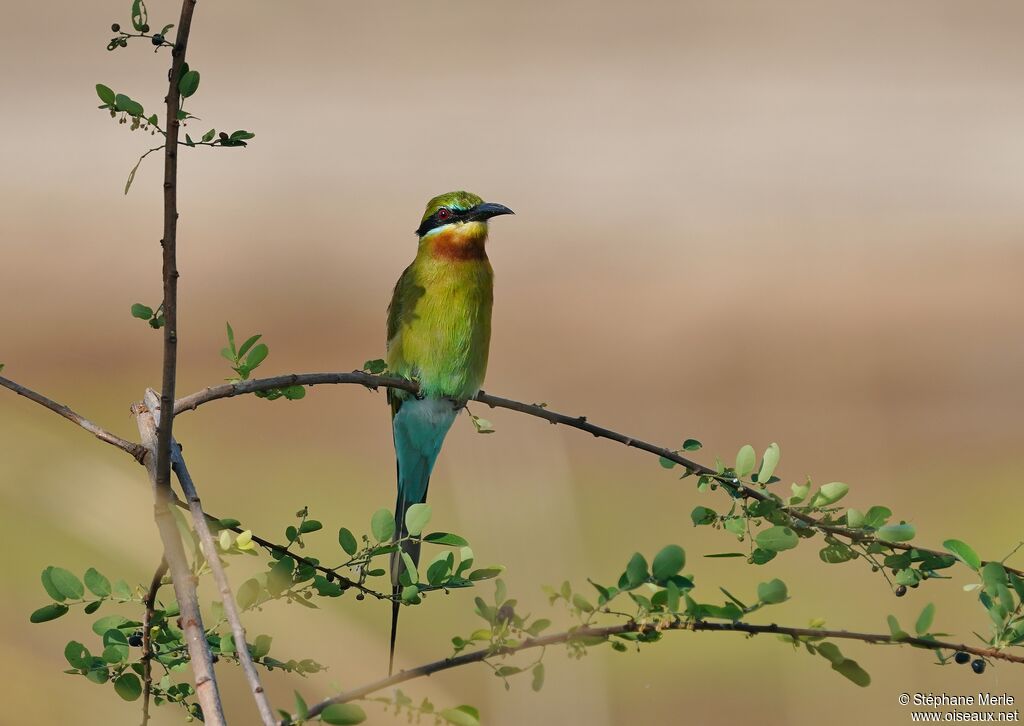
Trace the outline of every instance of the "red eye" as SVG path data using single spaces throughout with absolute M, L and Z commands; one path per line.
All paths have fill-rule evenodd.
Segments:
M 438 220 L 447 220 L 452 216 L 452 212 L 447 208 L 442 207 L 438 210 L 437 215 Z

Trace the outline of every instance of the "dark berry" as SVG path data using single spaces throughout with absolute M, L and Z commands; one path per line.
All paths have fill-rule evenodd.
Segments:
M 164 41 L 164 37 L 160 34 L 156 34 L 152 37 L 151 41 L 153 45 L 157 46 L 161 45 Z
M 356 595 L 356 599 L 360 601 L 364 600 L 365 598 L 365 594 L 361 592 Z
M 979 658 L 972 661 L 971 665 L 972 669 L 975 673 L 979 675 L 983 673 L 986 667 L 986 662 Z
M 331 572 L 327 572 L 325 577 L 328 582 L 333 582 L 335 578 L 335 573 Z
M 871 570 L 873 572 L 877 572 L 879 571 L 879 567 L 876 565 L 872 565 Z
M 150 28 L 147 24 L 143 24 L 139 30 L 143 33 L 148 33 L 150 29 Z
M 965 664 L 969 662 L 971 658 L 969 653 L 962 651 L 960 651 L 955 654 L 954 659 L 956 663 L 961 665 Z
M 133 647 L 140 647 L 142 644 L 142 637 L 138 635 L 132 635 L 128 640 L 129 645 Z
M 907 592 L 907 587 L 904 585 L 899 585 L 894 592 L 897 597 L 903 597 Z
M 120 30 L 120 26 L 118 23 L 114 23 L 111 27 L 112 32 L 119 32 Z

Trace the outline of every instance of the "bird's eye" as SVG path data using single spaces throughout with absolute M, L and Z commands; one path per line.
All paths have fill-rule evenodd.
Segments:
M 447 220 L 452 216 L 452 212 L 447 208 L 443 207 L 438 210 L 437 215 L 438 220 Z

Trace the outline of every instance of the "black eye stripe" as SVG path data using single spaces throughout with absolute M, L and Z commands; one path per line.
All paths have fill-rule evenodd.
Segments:
M 440 218 L 440 209 L 425 220 L 415 232 L 420 236 L 422 236 L 431 230 L 441 226 L 464 220 L 468 217 L 471 211 L 449 208 L 442 208 L 447 210 L 452 214 L 446 218 Z

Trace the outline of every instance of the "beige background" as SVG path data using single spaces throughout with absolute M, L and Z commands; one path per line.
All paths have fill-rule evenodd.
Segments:
M 782 476 L 851 483 L 850 505 L 889 504 L 932 545 L 957 535 L 998 559 L 1022 538 L 1019 502 L 1024 307 L 1022 229 L 1024 7 L 1015 2 L 403 2 L 199 3 L 189 59 L 203 73 L 191 130 L 248 128 L 258 135 L 246 150 L 197 149 L 181 156 L 181 391 L 192 391 L 230 374 L 218 356 L 226 318 L 242 333 L 261 331 L 272 349 L 265 371 L 346 370 L 383 353 L 384 311 L 394 280 L 415 251 L 414 228 L 427 197 L 465 187 L 518 212 L 494 222 L 490 249 L 498 280 L 488 391 L 550 405 L 671 446 L 692 435 L 706 443 L 702 458 L 730 457 L 742 443 L 782 444 Z M 151 141 L 95 111 L 98 81 L 158 109 L 167 60 L 142 46 L 106 53 L 109 22 L 127 24 L 128 2 L 59 2 L 12 5 L 0 30 L 0 93 L 5 105 L 0 150 L 0 357 L 9 376 L 61 400 L 126 436 L 134 435 L 127 405 L 159 380 L 159 336 L 127 314 L 130 303 L 159 298 L 160 162 L 147 159 L 128 198 L 120 193 L 129 168 Z M 637 453 L 510 413 L 494 412 L 497 434 L 482 438 L 463 419 L 450 436 L 431 490 L 436 525 L 466 534 L 484 560 L 507 564 L 509 588 L 535 613 L 551 614 L 538 586 L 588 576 L 613 580 L 632 552 L 680 542 L 702 593 L 711 600 L 719 584 L 747 596 L 761 579 L 786 578 L 794 599 L 757 619 L 797 624 L 822 615 L 832 626 L 883 631 L 890 611 L 908 624 L 928 601 L 938 604 L 937 628 L 965 635 L 989 627 L 960 570 L 899 600 L 860 564 L 825 567 L 808 545 L 760 570 L 699 555 L 733 548 L 728 535 L 691 528 L 688 513 L 698 503 L 722 505 Z M 871 688 L 859 690 L 811 658 L 771 639 L 682 634 L 637 655 L 595 651 L 578 664 L 550 651 L 547 687 L 537 695 L 520 679 L 510 694 L 482 667 L 439 676 L 407 689 L 445 706 L 473 702 L 491 723 L 817 723 L 825 711 L 836 724 L 910 722 L 898 693 L 1007 691 L 1023 699 L 1020 673 L 1004 665 L 978 678 L 962 668 L 937 669 L 926 654 L 850 644 L 842 648 L 874 674 Z M 147 582 L 158 553 L 143 472 L 128 459 L 30 403 L 3 392 L 0 396 L 0 490 L 5 578 L 0 613 L 4 723 L 137 724 L 139 710 L 100 688 L 61 676 L 63 643 L 89 631 L 82 615 L 31 627 L 26 615 L 44 601 L 37 572 L 50 563 Z M 315 390 L 301 403 L 234 400 L 187 415 L 176 426 L 209 509 L 279 538 L 289 513 L 307 503 L 328 528 L 311 549 L 331 556 L 336 526 L 363 527 L 373 509 L 393 504 L 393 458 L 384 396 L 337 386 Z M 306 682 L 274 674 L 267 679 L 274 702 L 289 708 L 294 687 L 311 699 L 379 676 L 386 665 L 385 609 L 346 598 L 312 613 L 278 605 L 251 619 L 250 632 L 275 634 L 274 656 L 316 658 L 332 669 Z M 444 655 L 451 635 L 472 629 L 470 594 L 462 593 L 405 613 L 400 651 L 403 666 Z M 255 719 L 235 668 L 220 668 L 237 724 Z M 152 0 L 153 25 L 176 19 L 175 2 Z M 155 722 L 178 723 L 179 714 L 164 707 Z

